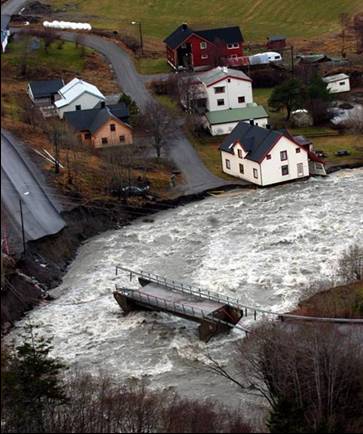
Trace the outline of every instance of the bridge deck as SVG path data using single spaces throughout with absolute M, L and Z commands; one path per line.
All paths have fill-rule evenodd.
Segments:
M 223 308 L 224 304 L 204 299 L 199 299 L 191 295 L 175 292 L 171 290 L 156 284 L 151 283 L 146 285 L 139 288 L 137 292 L 141 295 L 149 296 L 157 299 L 164 300 L 171 305 L 175 304 L 182 305 L 189 308 L 194 310 L 197 313 L 207 315 L 211 314 Z

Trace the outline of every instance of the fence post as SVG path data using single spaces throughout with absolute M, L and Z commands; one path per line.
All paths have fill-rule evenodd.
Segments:
M 257 313 L 255 309 L 254 314 L 254 320 L 256 320 Z

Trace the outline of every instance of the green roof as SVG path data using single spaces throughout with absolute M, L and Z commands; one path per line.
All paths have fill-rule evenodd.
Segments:
M 259 105 L 256 105 L 243 108 L 230 109 L 210 112 L 205 113 L 210 125 L 234 122 L 244 120 L 249 120 L 263 118 L 267 118 L 268 115 L 263 106 Z

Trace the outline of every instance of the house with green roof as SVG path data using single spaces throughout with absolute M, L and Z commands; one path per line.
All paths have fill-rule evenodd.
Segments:
M 247 103 L 247 106 L 242 108 L 231 109 L 208 112 L 204 115 L 206 120 L 205 125 L 213 136 L 218 135 L 229 134 L 240 121 L 249 123 L 253 121 L 256 126 L 265 127 L 268 123 L 268 115 L 264 107 L 255 103 Z
M 192 79 L 188 77 L 181 87 L 181 103 L 188 110 L 193 109 L 203 114 L 203 123 L 213 136 L 218 135 L 229 134 L 239 121 L 249 122 L 254 121 L 255 125 L 265 127 L 268 123 L 268 115 L 263 107 L 258 105 L 253 102 L 252 80 L 242 71 L 224 67 L 217 67 L 196 75 Z

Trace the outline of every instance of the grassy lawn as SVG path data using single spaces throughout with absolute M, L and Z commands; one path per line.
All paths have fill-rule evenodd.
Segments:
M 117 1 L 113 0 L 74 0 L 70 12 L 74 19 L 82 18 L 82 21 L 89 21 L 92 25 L 115 30 L 128 25 L 132 20 L 141 21 L 144 35 L 161 39 L 165 37 L 184 21 L 193 27 L 239 25 L 243 32 L 247 41 L 254 40 L 264 41 L 269 34 L 283 34 L 289 37 L 298 36 L 307 38 L 339 30 L 339 17 L 341 13 L 353 14 L 362 9 L 361 0 L 322 0 L 318 2 L 314 0 L 297 1 L 293 0 L 247 0 L 236 2 L 236 0 L 213 1 L 201 0 L 154 0 L 150 1 L 132 0 Z M 53 0 L 52 5 L 57 9 L 65 13 L 69 10 L 69 0 Z
M 218 149 L 224 138 L 224 136 L 219 136 L 215 137 L 206 135 L 207 133 L 201 137 L 197 137 L 193 134 L 187 131 L 187 136 L 189 140 L 193 145 L 206 167 L 215 175 L 227 180 L 232 181 L 237 179 L 222 172 L 221 159 L 220 153 Z
M 185 114 L 182 108 L 178 102 L 174 99 L 167 95 L 159 95 L 153 94 L 154 96 L 160 103 L 162 105 L 167 109 L 175 116 L 184 116 Z
M 363 135 L 339 135 L 337 136 L 316 137 L 312 139 L 314 145 L 314 149 L 323 151 L 327 154 L 326 163 L 329 165 L 333 165 L 357 163 L 363 164 Z M 336 157 L 334 153 L 340 150 L 348 150 L 352 155 L 345 157 Z
M 171 68 L 166 62 L 165 58 L 149 58 L 145 57 L 143 58 L 139 58 L 135 59 L 135 64 L 137 71 L 141 74 L 153 74 L 166 73 L 171 72 Z
M 34 51 L 30 51 L 27 55 L 25 54 L 31 40 L 30 38 L 23 38 L 11 42 L 9 45 L 5 56 L 2 56 L 2 62 L 11 64 L 13 66 L 18 66 L 24 56 L 27 56 L 27 62 L 30 68 L 45 68 L 50 72 L 56 73 L 58 77 L 64 70 L 71 70 L 78 73 L 82 72 L 85 66 L 86 56 L 90 55 L 94 50 L 88 49 L 76 48 L 74 43 L 57 41 L 50 46 L 47 53 L 44 49 L 44 41 L 40 40 L 40 48 Z

